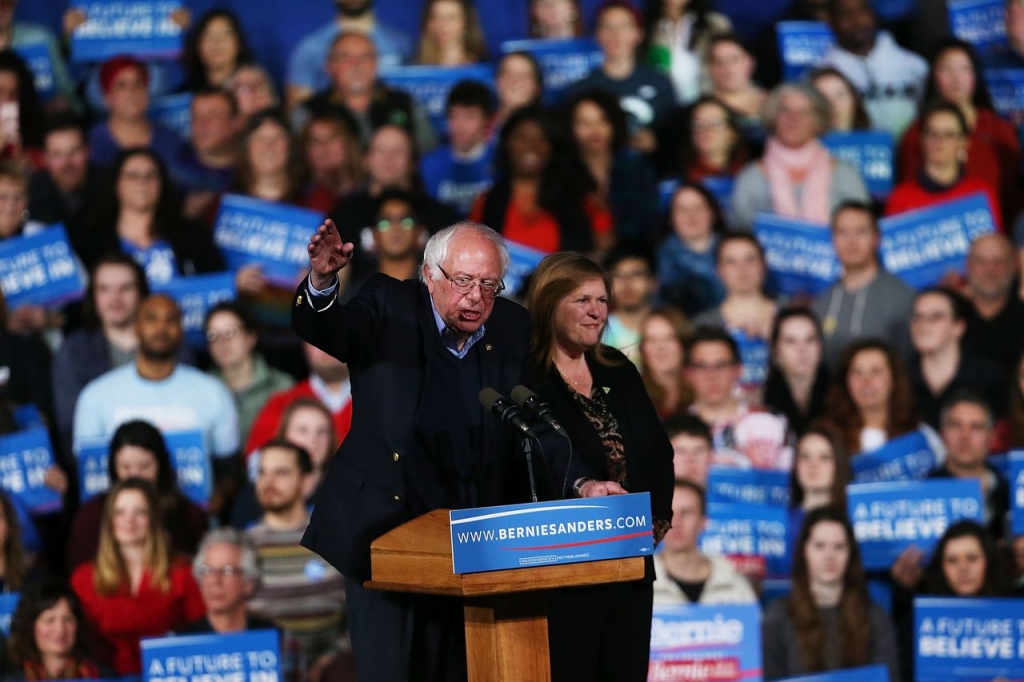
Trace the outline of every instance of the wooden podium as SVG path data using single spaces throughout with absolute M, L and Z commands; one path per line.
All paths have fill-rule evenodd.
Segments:
M 638 580 L 645 574 L 643 557 L 534 567 L 466 574 L 454 574 L 448 510 L 435 510 L 406 523 L 375 540 L 371 545 L 371 580 L 364 585 L 371 589 L 463 597 L 469 682 L 545 682 L 551 679 L 549 657 L 546 606 L 542 590 Z

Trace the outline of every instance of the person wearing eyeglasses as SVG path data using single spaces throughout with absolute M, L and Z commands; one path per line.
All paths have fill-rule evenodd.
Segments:
M 276 628 L 272 622 L 249 612 L 248 605 L 260 579 L 260 567 L 256 549 L 251 540 L 239 531 L 231 528 L 217 528 L 205 535 L 193 560 L 193 575 L 198 583 L 201 596 L 206 607 L 206 614 L 177 631 L 177 634 L 225 634 L 246 631 Z
M 351 429 L 333 459 L 318 492 L 303 543 L 339 570 L 346 577 L 346 606 L 357 675 L 360 680 L 405 680 L 414 670 L 426 680 L 458 680 L 466 677 L 462 603 L 456 599 L 389 593 L 365 589 L 362 582 L 370 578 L 370 542 L 407 521 L 435 509 L 485 506 L 506 502 L 514 438 L 476 402 L 482 388 L 491 387 L 505 394 L 523 381 L 530 325 L 525 309 L 499 296 L 510 259 L 501 236 L 481 224 L 461 222 L 441 230 L 427 242 L 419 280 L 400 281 L 376 272 L 349 303 L 339 301 L 338 271 L 349 267 L 356 245 L 342 240 L 333 221 L 327 219 L 309 240 L 310 274 L 294 293 L 292 326 L 301 338 L 347 364 L 351 377 L 354 410 Z

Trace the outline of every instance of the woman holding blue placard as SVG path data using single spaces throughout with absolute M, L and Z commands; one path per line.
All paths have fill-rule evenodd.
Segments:
M 765 611 L 762 632 L 764 679 L 769 680 L 817 672 L 824 672 L 881 663 L 888 666 L 891 682 L 900 682 L 899 667 L 893 626 L 884 610 L 870 600 L 857 542 L 844 510 L 833 505 L 809 511 L 801 529 L 793 559 L 791 595 L 772 602 Z

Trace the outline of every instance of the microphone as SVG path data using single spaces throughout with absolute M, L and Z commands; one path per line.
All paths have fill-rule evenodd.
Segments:
M 485 388 L 478 394 L 478 399 L 481 404 L 499 418 L 501 422 L 518 430 L 527 436 L 533 437 L 530 425 L 519 408 L 505 397 L 492 388 Z
M 567 438 L 567 434 L 559 422 L 550 406 L 542 401 L 534 392 L 522 385 L 516 385 L 511 392 L 511 398 L 529 417 L 536 421 L 547 425 L 560 435 Z

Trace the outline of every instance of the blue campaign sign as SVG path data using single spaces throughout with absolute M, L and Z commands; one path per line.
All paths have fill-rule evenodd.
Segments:
M 920 429 L 892 439 L 880 448 L 859 454 L 850 459 L 855 482 L 862 483 L 918 480 L 924 479 L 928 472 L 937 465 L 938 460 L 928 440 Z
M 437 66 L 407 66 L 391 67 L 381 70 L 379 79 L 391 86 L 407 92 L 429 117 L 435 129 L 442 133 L 446 132 L 445 106 L 448 94 L 455 84 L 463 80 L 475 80 L 489 85 L 494 83 L 494 67 L 486 63 L 455 67 Z
M 62 498 L 57 491 L 45 485 L 44 481 L 47 471 L 54 466 L 54 459 L 49 436 L 45 428 L 37 427 L 0 437 L 0 487 L 21 500 L 32 514 L 50 513 L 59 510 L 62 505 Z
M 260 265 L 265 277 L 275 285 L 290 288 L 295 286 L 300 275 L 309 266 L 309 256 L 306 248 L 310 237 L 324 220 L 322 214 L 293 206 L 227 193 L 222 199 L 214 230 L 214 239 L 232 270 L 248 265 Z
M 1002 116 L 1014 121 L 1020 121 L 1024 115 L 1024 69 L 986 69 L 983 74 L 988 86 L 995 110 Z
M 785 507 L 745 503 L 708 503 L 707 508 L 707 522 L 700 540 L 701 552 L 727 557 L 736 564 L 747 564 L 764 570 L 771 575 L 787 575 L 790 570 L 790 558 L 786 540 L 787 533 L 788 511 Z
M 511 296 L 521 292 L 524 288 L 528 278 L 547 254 L 541 251 L 523 245 L 516 242 L 506 240 L 506 244 L 510 258 L 510 264 L 504 279 L 506 287 L 504 295 Z
M 86 21 L 71 34 L 71 57 L 74 62 L 99 62 L 120 54 L 130 54 L 142 58 L 175 58 L 181 53 L 183 42 L 183 32 L 181 27 L 171 19 L 171 15 L 184 6 L 180 0 L 73 0 L 72 7 L 82 10 L 86 16 Z
M 546 99 L 552 102 L 570 85 L 583 78 L 603 63 L 603 55 L 597 43 L 592 38 L 573 38 L 557 40 L 534 39 L 506 41 L 500 45 L 503 54 L 522 51 L 531 54 L 537 61 L 541 68 Z
M 730 467 L 712 466 L 709 472 L 707 484 L 707 499 L 708 503 L 731 502 L 776 506 L 784 508 L 789 506 L 790 499 L 789 472 L 749 469 L 738 469 Z
M 26 64 L 32 73 L 35 86 L 40 98 L 44 101 L 50 100 L 56 93 L 56 85 L 53 60 L 48 45 L 44 43 L 32 43 L 25 45 L 16 45 L 14 50 Z
M 758 213 L 755 219 L 753 230 L 764 249 L 768 269 L 779 292 L 787 296 L 814 295 L 825 289 L 839 277 L 839 267 L 828 226 L 766 213 Z
M 702 179 L 701 183 L 715 198 L 724 214 L 728 215 L 732 207 L 732 196 L 735 180 L 734 176 L 709 176 Z M 659 211 L 665 212 L 669 209 L 672 198 L 681 183 L 678 178 L 662 180 L 658 183 L 659 203 Z
M 5 295 L 8 307 L 12 309 L 27 305 L 56 306 L 83 297 L 84 283 L 63 225 L 51 225 L 37 234 L 12 238 L 0 241 L 0 285 Z
M 929 553 L 949 525 L 960 519 L 982 520 L 983 511 L 980 482 L 976 480 L 944 479 L 932 479 L 923 481 L 853 484 L 847 487 L 848 510 L 861 551 L 864 566 L 868 569 L 888 569 L 904 550 L 912 546 Z
M 30 403 L 13 409 L 13 416 L 19 430 L 23 430 L 35 427 L 45 427 L 46 425 L 37 407 Z
M 997 231 L 985 193 L 977 193 L 968 196 L 882 219 L 879 223 L 882 235 L 880 252 L 885 269 L 898 276 L 916 290 L 935 285 L 950 272 L 964 274 L 965 260 L 971 244 L 978 236 Z
M 205 450 L 203 434 L 198 431 L 164 433 L 164 438 L 171 455 L 172 463 L 176 471 L 179 488 L 192 501 L 204 508 L 209 504 L 213 481 L 212 463 Z
M 180 139 L 187 142 L 191 139 L 191 110 L 192 94 L 187 92 L 163 96 L 152 101 L 148 113 L 149 119 L 160 126 L 176 133 Z
M 80 498 L 83 503 L 107 490 L 110 484 L 108 468 L 108 460 L 109 446 L 107 441 L 87 444 L 81 444 L 76 447 L 76 458 L 78 466 L 78 476 L 80 491 Z
M 866 131 L 831 132 L 822 137 L 822 142 L 833 156 L 855 167 L 860 173 L 872 197 L 879 199 L 886 199 L 893 188 L 893 153 L 894 143 L 892 134 L 887 131 L 865 130 Z
M 824 673 L 812 674 L 783 678 L 778 682 L 890 682 L 889 671 L 885 665 L 877 664 Z
M 147 682 L 182 682 L 186 680 L 219 680 L 223 682 L 279 682 L 281 653 L 278 632 L 274 630 L 257 630 L 238 633 L 160 637 L 141 640 L 142 668 L 142 681 Z
M 911 15 L 915 10 L 917 6 L 916 0 L 872 0 L 872 4 L 880 19 L 886 22 L 902 20 Z
M 233 300 L 236 296 L 234 275 L 230 273 L 211 273 L 175 278 L 157 287 L 158 291 L 169 295 L 176 300 L 182 311 L 183 321 L 187 341 L 192 345 L 202 347 L 206 345 L 204 326 L 206 315 L 213 306 L 225 300 Z
M 975 599 L 959 597 L 948 598 L 916 598 L 913 605 L 914 617 L 914 662 L 916 682 L 973 682 L 977 680 L 1012 679 L 1024 679 L 1024 622 L 1021 599 Z
M 12 592 L 0 593 L 0 632 L 5 636 L 10 635 L 11 620 L 20 598 L 20 593 Z
M 776 29 L 779 51 L 783 63 L 785 80 L 797 80 L 808 70 L 816 66 L 835 41 L 830 28 L 826 22 L 816 21 L 785 21 L 776 23 Z
M 453 570 L 457 574 L 545 565 L 575 563 L 647 555 L 653 553 L 653 531 L 649 493 L 637 493 L 597 498 L 577 499 L 450 511 Z
M 766 379 L 769 363 L 770 352 L 767 341 L 762 337 L 751 336 L 741 329 L 730 329 L 729 333 L 737 343 L 740 353 L 742 368 L 740 383 L 743 387 L 756 389 L 761 387 Z
M 755 682 L 763 679 L 761 635 L 761 610 L 757 604 L 738 605 L 656 605 L 653 612 L 648 680 L 662 682 L 696 680 L 719 682 L 741 680 Z
M 1005 20 L 1005 0 L 951 0 L 948 4 L 949 22 L 952 33 L 958 38 L 971 44 L 980 51 L 986 51 L 994 47 L 1005 45 L 1006 41 Z
M 1024 535 L 1024 451 L 1015 451 L 1010 454 L 1009 460 L 1010 464 L 1010 474 L 1008 479 L 1010 483 L 1012 530 L 1013 536 Z

